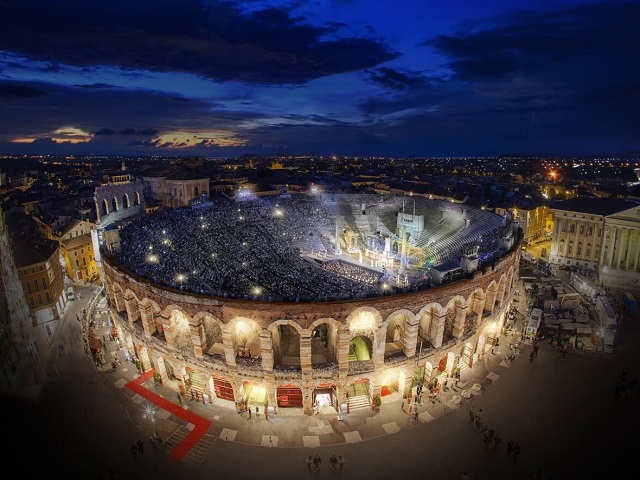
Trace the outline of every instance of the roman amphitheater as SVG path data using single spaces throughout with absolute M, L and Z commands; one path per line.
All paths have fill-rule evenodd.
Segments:
M 374 406 L 377 396 L 400 395 L 414 385 L 448 377 L 482 359 L 505 322 L 518 272 L 520 230 L 506 218 L 461 204 L 412 196 L 326 194 L 300 194 L 219 201 L 153 213 L 120 228 L 102 255 L 105 289 L 116 334 L 144 370 L 154 369 L 157 380 L 203 402 L 227 402 L 239 409 L 257 405 L 272 415 L 287 407 L 309 414 L 320 409 L 339 412 Z

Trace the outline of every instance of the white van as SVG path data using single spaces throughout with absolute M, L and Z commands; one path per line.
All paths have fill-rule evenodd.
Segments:
M 71 301 L 75 300 L 75 294 L 73 286 L 69 286 L 68 288 L 67 286 L 67 298 L 70 302 Z

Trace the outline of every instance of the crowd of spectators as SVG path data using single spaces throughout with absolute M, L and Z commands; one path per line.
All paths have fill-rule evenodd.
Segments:
M 323 196 L 297 195 L 289 198 L 275 197 L 256 197 L 240 202 L 223 199 L 214 200 L 204 208 L 185 207 L 165 210 L 142 218 L 121 228 L 119 262 L 121 267 L 138 276 L 155 283 L 182 290 L 227 298 L 303 302 L 366 298 L 387 294 L 381 285 L 382 273 L 345 262 L 310 260 L 315 256 L 333 253 L 335 245 L 336 219 L 336 201 Z M 497 239 L 486 234 L 480 246 L 482 264 L 492 260 Z

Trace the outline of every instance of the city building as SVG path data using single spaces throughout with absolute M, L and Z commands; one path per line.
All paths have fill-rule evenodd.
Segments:
M 563 266 L 587 269 L 596 272 L 598 285 L 613 288 L 623 288 L 637 291 L 640 287 L 640 205 L 622 199 L 612 198 L 598 198 L 577 197 L 556 203 L 552 206 L 554 226 L 552 236 L 549 259 L 550 263 Z

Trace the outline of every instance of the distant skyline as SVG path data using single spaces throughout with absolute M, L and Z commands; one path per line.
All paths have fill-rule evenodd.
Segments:
M 413 156 L 495 156 L 505 154 L 550 156 L 640 154 L 640 70 L 638 62 L 640 2 L 561 0 L 434 1 L 430 0 L 355 0 L 303 1 L 251 0 L 232 2 L 205 0 L 112 0 L 105 2 L 70 0 L 6 0 L 0 3 L 0 154 L 17 154 L 226 156 L 283 154 Z

